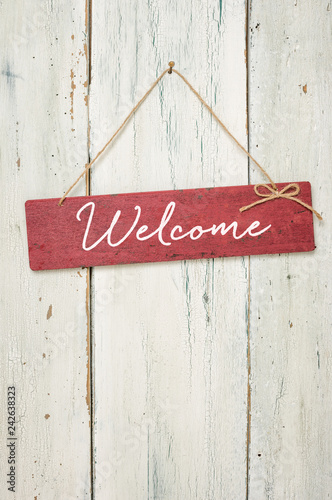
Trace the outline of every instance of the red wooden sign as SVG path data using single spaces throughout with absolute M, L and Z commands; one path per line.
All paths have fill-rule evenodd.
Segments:
M 310 251 L 314 249 L 313 217 L 311 212 L 293 200 L 280 198 L 268 201 L 241 213 L 238 209 L 258 200 L 252 185 L 220 188 L 183 190 L 67 198 L 60 208 L 58 199 L 31 200 L 26 202 L 26 215 L 30 265 L 32 270 L 38 270 L 178 260 Z M 309 182 L 300 182 L 300 199 L 311 206 L 311 188 Z M 278 189 L 285 187 L 286 183 L 277 185 Z

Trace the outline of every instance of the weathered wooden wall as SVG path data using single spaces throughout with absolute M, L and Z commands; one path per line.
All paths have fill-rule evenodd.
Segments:
M 180 2 L 37 1 L 29 5 L 20 0 L 0 3 L 2 51 L 0 73 L 1 119 L 1 323 L 2 327 L 0 461 L 1 499 L 188 500 L 278 499 L 319 500 L 332 496 L 331 469 L 332 450 L 331 411 L 331 302 L 331 173 L 331 3 L 311 0 L 273 3 L 240 0 Z M 25 199 L 60 196 L 106 141 L 171 58 L 243 144 L 266 167 L 275 181 L 311 180 L 314 204 L 325 220 L 315 224 L 317 250 L 311 254 L 234 258 L 57 271 L 31 272 L 28 265 L 24 212 Z M 94 194 L 244 184 L 264 180 L 208 114 L 176 75 L 167 75 L 100 161 L 92 168 L 90 192 Z M 7 492 L 7 385 L 17 389 L 17 494 Z M 72 194 L 85 193 L 84 181 Z
M 88 325 L 86 303 L 87 271 L 80 269 L 68 271 L 33 273 L 27 264 L 27 247 L 24 204 L 27 199 L 60 196 L 72 176 L 79 172 L 87 159 L 87 140 L 88 118 L 85 102 L 88 65 L 86 54 L 86 18 L 84 2 L 2 2 L 0 7 L 1 27 L 1 62 L 0 71 L 1 121 L 1 267 L 1 451 L 1 498 L 34 499 L 59 499 L 90 498 L 90 426 L 89 401 L 87 393 L 87 345 Z M 9 466 L 7 462 L 7 386 L 15 385 L 17 394 L 17 495 L 8 491 L 6 483 Z M 84 181 L 77 192 L 83 194 L 85 190 Z
M 332 203 L 328 193 L 331 186 L 331 94 L 332 73 L 330 48 L 332 31 L 331 2 L 300 1 L 271 4 L 256 0 L 251 2 L 249 20 L 248 74 L 249 92 L 249 131 L 251 151 L 262 160 L 273 177 L 287 181 L 306 179 L 312 181 L 313 201 L 324 217 L 324 222 L 314 221 L 317 248 L 314 253 L 250 258 L 250 311 L 251 373 L 252 401 L 250 471 L 249 491 L 251 498 L 295 499 L 314 500 L 330 498 L 332 494 L 331 373 L 332 340 L 331 335 L 332 314 L 331 229 Z M 255 182 L 260 179 L 256 171 L 250 170 L 250 181 Z

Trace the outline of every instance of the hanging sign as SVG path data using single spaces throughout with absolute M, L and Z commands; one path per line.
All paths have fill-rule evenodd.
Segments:
M 197 189 L 66 198 L 63 205 L 59 207 L 59 199 L 30 200 L 26 202 L 26 213 L 30 266 L 32 270 L 38 270 L 166 261 L 294 252 L 314 251 L 313 214 L 292 197 L 292 184 L 277 184 L 278 194 L 273 196 L 272 189 L 268 186 L 253 190 L 253 186 L 222 187 L 206 189 Z M 303 203 L 311 205 L 311 187 L 309 182 L 297 182 Z

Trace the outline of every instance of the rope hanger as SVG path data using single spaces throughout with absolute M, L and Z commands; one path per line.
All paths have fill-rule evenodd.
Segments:
M 271 185 L 265 184 L 257 184 L 254 188 L 255 192 L 261 199 L 247 206 L 240 208 L 241 213 L 242 212 L 262 203 L 279 198 L 285 198 L 297 202 L 315 214 L 322 221 L 321 215 L 309 205 L 296 198 L 300 191 L 299 185 L 293 183 L 286 186 L 279 191 L 275 183 L 266 171 L 239 142 L 218 117 L 212 109 L 204 100 L 201 96 L 181 73 L 174 68 L 175 63 L 171 60 L 167 69 L 162 72 L 149 89 L 130 112 L 115 132 L 93 159 L 85 168 L 72 185 L 67 190 L 59 202 L 60 207 L 68 195 L 84 175 L 90 170 L 92 166 L 108 147 L 128 122 L 148 96 L 167 73 L 170 74 L 174 73 L 178 75 L 196 96 L 202 104 L 210 113 L 241 150 L 249 157 L 261 171 L 268 180 Z M 263 187 L 271 193 L 269 194 L 259 191 L 258 187 Z

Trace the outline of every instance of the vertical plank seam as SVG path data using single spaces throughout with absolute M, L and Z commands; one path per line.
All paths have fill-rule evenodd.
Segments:
M 250 462 L 250 456 L 251 434 L 251 388 L 250 384 L 251 370 L 251 362 L 250 329 L 250 309 L 251 305 L 250 300 L 250 277 L 251 279 L 250 271 L 251 273 L 250 264 L 250 256 L 248 256 L 248 291 L 247 314 L 247 428 L 246 451 L 246 500 L 250 499 L 249 498 L 249 484 Z
M 251 373 L 251 356 L 250 333 L 250 322 L 251 302 L 250 298 L 251 284 L 251 265 L 250 256 L 248 256 L 248 289 L 247 312 L 247 426 L 246 433 L 247 431 L 246 442 L 246 500 L 249 500 L 249 491 L 250 457 L 251 435 L 251 387 L 250 383 Z M 251 5 L 250 0 L 246 0 L 245 9 L 246 7 L 245 26 L 245 31 L 246 35 L 245 39 L 246 47 L 246 116 L 247 138 L 247 149 L 250 153 L 250 124 L 249 117 L 250 107 L 249 96 L 250 98 L 249 89 L 249 58 L 250 54 L 249 50 L 250 44 L 249 38 L 250 16 Z M 250 159 L 248 156 L 248 184 L 250 184 Z
M 94 457 L 94 357 L 92 331 L 92 310 L 91 312 L 92 294 L 91 286 L 92 280 L 92 268 L 87 268 L 86 291 L 87 336 L 87 400 L 90 417 L 90 499 L 94 500 L 94 480 L 95 476 Z M 86 51 L 87 97 L 87 160 L 89 164 L 91 160 L 90 149 L 91 145 L 90 130 L 90 103 L 89 99 L 91 79 L 91 48 L 92 40 L 91 36 L 92 30 L 92 0 L 85 0 L 85 11 L 86 45 L 85 53 Z M 86 184 L 86 194 L 88 197 L 91 193 L 91 172 L 88 171 L 85 176 Z

